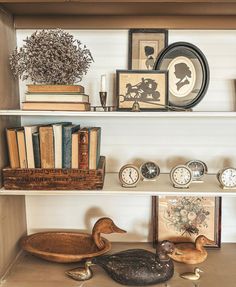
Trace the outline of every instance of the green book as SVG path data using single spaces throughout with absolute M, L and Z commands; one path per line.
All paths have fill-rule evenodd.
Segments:
M 74 124 L 70 125 L 62 126 L 62 167 L 65 168 L 71 168 L 72 154 L 72 134 L 80 129 L 80 125 L 72 125 Z
M 33 146 L 33 151 L 35 164 L 35 168 L 40 168 L 41 166 L 40 149 L 40 143 L 39 136 L 39 132 L 36 132 L 32 134 Z

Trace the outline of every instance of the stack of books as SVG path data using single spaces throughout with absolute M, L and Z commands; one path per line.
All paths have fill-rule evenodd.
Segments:
M 90 109 L 89 96 L 84 93 L 84 87 L 80 85 L 27 85 L 27 92 L 25 95 L 25 102 L 22 103 L 22 110 L 38 110 L 71 111 L 89 111 Z
M 7 128 L 6 133 L 8 146 L 10 166 L 12 168 L 72 168 L 89 170 L 90 169 L 97 169 L 100 156 L 101 128 L 99 127 L 80 128 L 80 125 L 75 125 L 70 122 L 63 122 L 47 125 L 41 125 L 27 126 L 15 128 Z

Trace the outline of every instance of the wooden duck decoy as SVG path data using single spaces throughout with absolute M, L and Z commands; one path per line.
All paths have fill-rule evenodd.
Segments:
M 173 253 L 169 255 L 174 261 L 180 262 L 188 264 L 197 264 L 202 262 L 206 260 L 208 254 L 204 246 L 207 245 L 213 244 L 215 242 L 202 235 L 200 235 L 196 238 L 195 243 L 179 243 L 175 244 L 175 249 Z
M 92 236 L 94 241 L 96 245 L 99 249 L 103 249 L 105 245 L 105 243 L 101 236 L 101 233 L 105 234 L 118 233 L 126 233 L 126 231 L 122 229 L 121 229 L 114 224 L 113 220 L 107 217 L 102 217 L 104 218 L 100 218 L 95 224 L 92 230 Z
M 92 259 L 92 263 L 97 264 L 102 267 L 111 278 L 117 282 L 124 285 L 131 285 L 142 286 L 160 283 L 169 280 L 173 276 L 174 272 L 174 266 L 173 261 L 169 258 L 168 254 L 174 251 L 174 244 L 168 241 L 164 241 L 160 243 L 157 254 L 151 252 L 143 249 L 131 249 L 110 255 L 100 256 Z
M 24 237 L 21 241 L 21 245 L 24 250 L 34 255 L 49 261 L 62 263 L 77 262 L 86 259 L 101 255 L 109 251 L 111 247 L 111 243 L 105 238 L 101 237 L 101 233 L 108 234 L 115 232 L 120 233 L 125 233 L 125 231 L 116 226 L 112 220 L 107 217 L 103 217 L 98 220 L 93 227 L 92 234 L 81 232 L 69 232 L 61 231 L 43 232 L 37 233 Z
M 84 267 L 78 267 L 71 270 L 66 271 L 65 274 L 73 279 L 80 281 L 90 280 L 88 279 L 92 278 L 93 274 L 91 269 L 90 266 L 93 265 L 91 261 L 89 260 L 87 260 Z
M 194 272 L 188 272 L 181 274 L 180 275 L 181 278 L 192 281 L 196 281 L 200 279 L 200 272 L 204 272 L 199 268 L 197 266 L 194 270 Z

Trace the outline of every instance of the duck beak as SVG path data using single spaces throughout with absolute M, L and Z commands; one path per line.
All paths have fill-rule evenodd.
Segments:
M 113 223 L 112 226 L 112 232 L 117 233 L 126 233 L 126 231 L 118 227 Z
M 211 240 L 207 238 L 206 239 L 206 244 L 209 245 L 215 244 L 215 241 Z
M 204 273 L 204 270 L 203 272 L 200 268 L 199 271 L 200 272 Z

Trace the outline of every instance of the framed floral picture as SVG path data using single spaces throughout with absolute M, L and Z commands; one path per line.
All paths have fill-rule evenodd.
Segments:
M 152 70 L 154 66 L 156 59 L 159 55 L 162 50 L 167 47 L 168 43 L 168 30 L 160 29 L 129 29 L 129 55 L 128 68 L 132 70 Z
M 154 111 L 159 110 L 166 110 L 168 105 L 168 71 L 155 71 L 123 70 L 116 70 L 116 77 L 117 91 L 116 89 L 118 103 L 117 104 L 118 110 L 130 111 L 136 103 L 138 104 L 141 111 L 144 110 Z
M 172 196 L 162 196 L 160 197 L 153 197 L 153 233 L 154 243 L 164 240 L 169 240 L 175 242 L 194 242 L 197 236 L 204 235 L 216 243 L 207 247 L 215 247 L 219 248 L 221 244 L 221 197 L 198 197 L 178 196 L 180 197 Z

